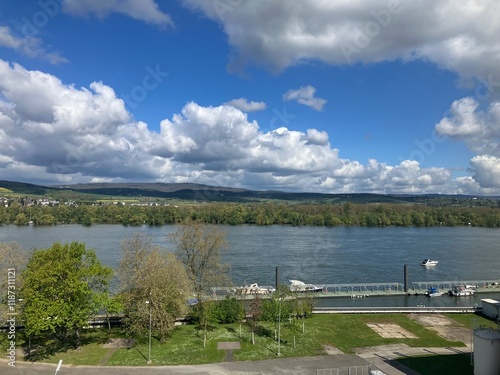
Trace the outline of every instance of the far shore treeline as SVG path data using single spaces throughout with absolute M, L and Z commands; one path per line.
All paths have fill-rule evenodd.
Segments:
M 364 226 L 418 226 L 422 227 L 439 226 L 455 226 L 500 227 L 500 206 L 434 206 L 419 204 L 387 204 L 383 203 L 357 204 L 348 202 L 340 204 L 294 204 L 277 202 L 273 203 L 231 203 L 227 202 L 185 203 L 177 205 L 144 205 L 99 203 L 95 204 L 71 204 L 45 205 L 35 204 L 28 206 L 19 201 L 13 201 L 6 207 L 0 205 L 0 225 L 26 225 L 30 224 L 37 225 L 77 224 L 86 225 L 98 224 L 147 225 L 164 225 L 180 223 L 187 219 L 213 224 L 239 225 L 244 224 L 258 225 L 331 226 L 343 225 Z

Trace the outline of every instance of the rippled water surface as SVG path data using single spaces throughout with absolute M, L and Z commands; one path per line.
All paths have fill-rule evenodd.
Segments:
M 231 274 L 235 284 L 256 282 L 260 284 L 274 284 L 275 267 L 279 266 L 282 280 L 297 279 L 316 284 L 389 282 L 403 282 L 403 266 L 408 263 L 410 281 L 457 280 L 496 280 L 500 278 L 500 230 L 468 227 L 401 228 L 397 227 L 368 228 L 362 227 L 332 227 L 244 226 L 221 226 L 227 235 L 229 250 L 223 257 L 231 266 Z M 74 225 L 61 225 L 52 227 L 32 227 L 0 226 L 0 242 L 18 241 L 25 248 L 45 248 L 56 242 L 79 241 L 96 250 L 97 255 L 105 264 L 115 267 L 120 259 L 120 241 L 134 233 L 141 232 L 151 237 L 155 243 L 173 250 L 167 236 L 175 230 L 176 226 L 148 227 L 126 227 L 118 225 L 97 225 L 90 227 Z M 420 262 L 426 257 L 439 259 L 439 266 L 431 268 L 420 267 Z

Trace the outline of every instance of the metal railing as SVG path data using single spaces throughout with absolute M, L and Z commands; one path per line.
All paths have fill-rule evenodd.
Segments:
M 371 366 L 350 366 L 348 367 L 335 368 L 325 369 L 317 369 L 316 371 L 316 375 L 370 375 L 370 372 Z

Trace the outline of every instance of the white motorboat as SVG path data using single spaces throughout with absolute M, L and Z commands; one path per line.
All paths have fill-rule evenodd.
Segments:
M 311 284 L 307 284 L 301 281 L 297 280 L 290 280 L 291 285 L 290 283 L 289 290 L 292 292 L 322 292 L 323 288 Z
M 430 297 L 436 297 L 441 296 L 445 293 L 438 290 L 438 289 L 434 287 L 431 287 L 423 294 Z
M 474 295 L 475 291 L 476 290 L 472 287 L 468 285 L 455 285 L 457 286 L 453 286 L 449 293 L 452 296 L 460 297 L 465 296 L 469 296 Z
M 438 262 L 437 260 L 434 260 L 427 258 L 425 259 L 421 262 L 422 267 L 423 266 L 435 266 L 439 263 Z
M 252 284 L 247 285 L 233 289 L 233 292 L 237 294 L 245 294 L 243 295 L 252 294 L 269 294 L 274 292 L 276 288 L 270 287 L 266 287 L 260 286 L 256 283 L 252 283 Z

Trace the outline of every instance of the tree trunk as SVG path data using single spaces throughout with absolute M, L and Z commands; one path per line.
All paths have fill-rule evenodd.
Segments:
M 79 328 L 77 328 L 75 332 L 75 338 L 76 336 L 75 344 L 75 348 L 78 349 L 80 347 L 81 343 L 81 329 Z
M 27 354 L 28 358 L 30 356 L 31 352 L 31 336 L 32 335 L 28 336 Z
M 108 335 L 112 334 L 111 333 L 111 330 L 110 319 L 108 311 L 106 309 L 106 316 L 108 328 Z

